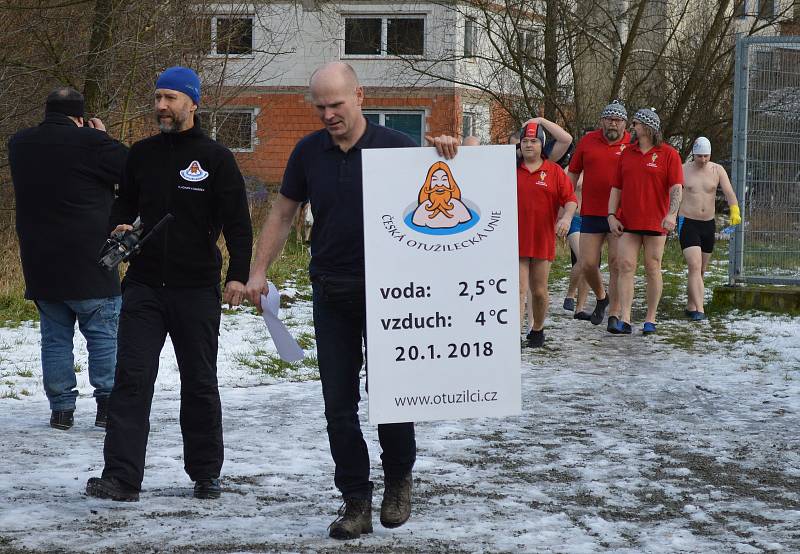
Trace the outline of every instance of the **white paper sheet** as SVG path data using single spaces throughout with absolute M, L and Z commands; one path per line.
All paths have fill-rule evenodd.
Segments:
M 278 316 L 280 304 L 280 295 L 277 289 L 273 283 L 268 282 L 268 295 L 261 295 L 261 305 L 263 312 L 263 318 L 281 359 L 287 362 L 294 362 L 302 360 L 305 356 L 303 351 L 284 325 Z

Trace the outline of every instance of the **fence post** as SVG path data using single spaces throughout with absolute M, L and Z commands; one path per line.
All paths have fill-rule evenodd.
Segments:
M 743 228 L 746 217 L 745 200 L 745 172 L 746 145 L 747 134 L 746 130 L 747 112 L 747 57 L 748 53 L 747 40 L 741 37 L 737 39 L 735 50 L 735 81 L 734 86 L 732 160 L 732 178 L 734 189 L 740 206 L 743 222 L 735 229 L 732 239 L 729 244 L 729 286 L 735 285 L 742 272 L 743 250 Z

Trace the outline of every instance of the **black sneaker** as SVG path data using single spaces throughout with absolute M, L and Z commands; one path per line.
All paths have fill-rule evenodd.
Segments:
M 193 496 L 198 499 L 218 499 L 221 495 L 221 488 L 219 479 L 199 479 L 195 482 Z
M 598 325 L 602 322 L 605 317 L 606 310 L 609 304 L 608 294 L 604 299 L 598 300 L 596 305 L 591 315 L 591 319 L 590 320 L 593 325 Z
M 581 312 L 577 312 L 573 315 L 573 319 L 584 321 L 590 321 L 591 319 L 591 314 L 588 313 L 583 311 L 579 311 Z
M 97 407 L 95 423 L 95 426 L 103 428 L 106 428 L 107 424 L 108 408 L 108 396 L 104 397 L 97 397 L 96 401 Z
M 538 348 L 543 347 L 544 343 L 545 337 L 543 329 L 538 331 L 531 330 L 527 336 L 527 346 L 531 348 Z
M 409 519 L 411 511 L 411 498 L 413 483 L 412 475 L 410 471 L 403 477 L 399 479 L 386 479 L 384 495 L 381 506 L 380 520 L 382 525 L 387 528 L 395 528 L 401 526 Z
M 695 312 L 691 310 L 685 309 L 684 308 L 684 313 L 687 318 L 692 318 L 692 317 Z
M 373 533 L 372 518 L 372 502 L 371 498 L 355 498 L 345 499 L 339 510 L 337 519 L 332 522 L 328 528 L 330 537 L 339 540 L 346 540 L 358 538 L 362 534 Z
M 563 309 L 567 311 L 575 311 L 576 303 L 575 299 L 570 297 L 566 297 L 564 300 L 563 305 Z
M 617 327 L 619 319 L 617 316 L 609 315 L 607 323 L 607 332 L 617 334 Z
M 97 477 L 88 479 L 86 487 L 86 494 L 93 497 L 117 501 L 134 502 L 139 500 L 139 491 L 123 483 L 114 477 L 104 477 L 96 478 Z
M 67 430 L 73 427 L 74 423 L 74 409 L 70 410 L 55 410 L 51 412 L 50 425 L 53 428 L 63 430 Z

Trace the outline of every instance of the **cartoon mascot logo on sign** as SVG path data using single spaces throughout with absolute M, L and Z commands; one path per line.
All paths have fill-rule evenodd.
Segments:
M 428 171 L 425 181 L 418 195 L 418 206 L 414 212 L 413 219 L 413 224 L 421 227 L 438 228 L 451 228 L 471 220 L 472 216 L 469 210 L 461 200 L 461 192 L 448 165 L 441 161 L 433 164 Z

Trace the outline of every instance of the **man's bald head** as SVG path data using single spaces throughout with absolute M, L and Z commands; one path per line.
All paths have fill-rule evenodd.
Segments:
M 348 149 L 364 132 L 366 125 L 361 109 L 364 95 L 355 72 L 350 65 L 342 62 L 331 62 L 317 69 L 310 78 L 310 97 L 318 115 L 335 142 Z
M 328 87 L 332 85 L 338 85 L 350 89 L 354 89 L 360 86 L 356 72 L 351 65 L 340 61 L 335 62 L 330 62 L 318 68 L 312 73 L 309 84 L 313 96 L 315 89 L 321 86 Z

